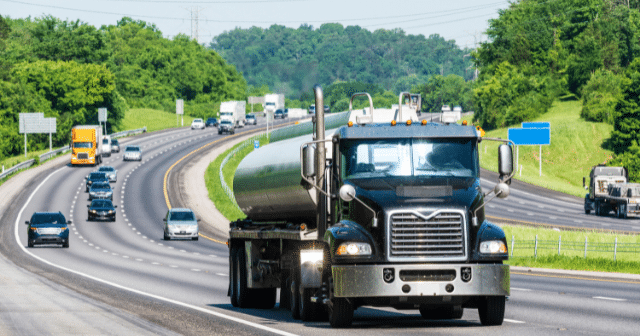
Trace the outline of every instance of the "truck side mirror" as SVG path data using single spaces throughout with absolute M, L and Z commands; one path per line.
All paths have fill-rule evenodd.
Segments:
M 499 172 L 501 181 L 505 177 L 511 175 L 513 172 L 513 165 L 512 148 L 508 145 L 502 143 L 499 147 Z
M 308 145 L 303 148 L 303 157 L 302 172 L 304 177 L 309 178 L 316 176 L 315 165 L 315 147 L 311 146 L 312 145 Z
M 583 177 L 583 186 L 586 190 L 587 189 L 586 182 L 586 177 Z

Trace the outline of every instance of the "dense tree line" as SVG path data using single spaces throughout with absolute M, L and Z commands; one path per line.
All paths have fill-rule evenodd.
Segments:
M 357 26 L 343 26 L 337 23 L 326 23 L 316 29 L 305 24 L 296 29 L 275 25 L 266 29 L 255 27 L 244 29 L 237 28 L 215 37 L 210 46 L 241 71 L 249 84 L 256 87 L 267 85 L 273 92 L 284 93 L 287 97 L 305 100 L 304 94 L 310 91 L 314 84 L 320 84 L 325 87 L 336 82 L 356 82 L 376 85 L 382 89 L 397 94 L 402 91 L 409 91 L 412 87 L 423 83 L 432 75 L 446 75 L 454 74 L 467 79 L 472 78 L 472 71 L 466 69 L 471 65 L 471 57 L 465 57 L 471 50 L 462 50 L 452 41 L 447 41 L 438 35 L 433 35 L 426 38 L 422 35 L 408 35 L 400 29 L 389 30 L 381 29 L 372 32 Z
M 640 15 L 638 11 L 638 1 L 594 0 L 524 0 L 512 3 L 508 9 L 501 10 L 499 18 L 490 21 L 490 26 L 487 33 L 491 41 L 482 44 L 475 55 L 481 70 L 479 81 L 474 89 L 474 101 L 477 107 L 475 118 L 487 129 L 511 125 L 538 116 L 547 111 L 554 99 L 561 97 L 573 97 L 583 100 L 584 108 L 582 115 L 588 120 L 613 122 L 615 102 L 620 96 L 620 76 L 630 64 L 640 53 Z
M 18 114 L 22 112 L 44 112 L 46 117 L 56 117 L 58 126 L 54 141 L 56 147 L 68 143 L 71 127 L 80 124 L 97 124 L 97 109 L 104 106 L 109 110 L 108 132 L 119 125 L 128 107 L 148 107 L 174 112 L 176 99 L 185 99 L 185 113 L 197 116 L 210 115 L 223 100 L 246 98 L 247 85 L 240 73 L 215 52 L 202 46 L 181 34 L 170 40 L 162 37 L 162 33 L 153 25 L 142 21 L 135 21 L 125 17 L 116 24 L 97 28 L 79 21 L 63 21 L 50 16 L 33 19 L 9 19 L 0 16 L 0 135 L 0 159 L 21 153 L 24 149 L 18 130 Z M 45 136 L 29 136 L 29 151 L 46 147 Z

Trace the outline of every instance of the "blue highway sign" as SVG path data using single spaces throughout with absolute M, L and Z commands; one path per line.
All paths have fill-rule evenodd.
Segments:
M 550 145 L 550 128 L 509 128 L 508 131 L 508 139 L 512 141 L 517 145 Z
M 550 122 L 522 122 L 522 128 L 550 128 Z

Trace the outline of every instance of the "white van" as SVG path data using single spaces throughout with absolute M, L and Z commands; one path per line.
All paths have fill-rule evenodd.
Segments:
M 111 140 L 110 136 L 104 136 L 102 139 L 101 149 L 102 153 L 102 156 L 111 156 Z

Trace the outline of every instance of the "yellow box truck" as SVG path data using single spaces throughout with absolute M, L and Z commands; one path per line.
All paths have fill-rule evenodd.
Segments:
M 71 165 L 83 165 L 87 164 L 96 165 L 101 163 L 101 147 L 100 142 L 102 138 L 102 128 L 98 125 L 79 125 L 72 128 L 71 139 L 71 147 L 72 151 L 71 160 Z

